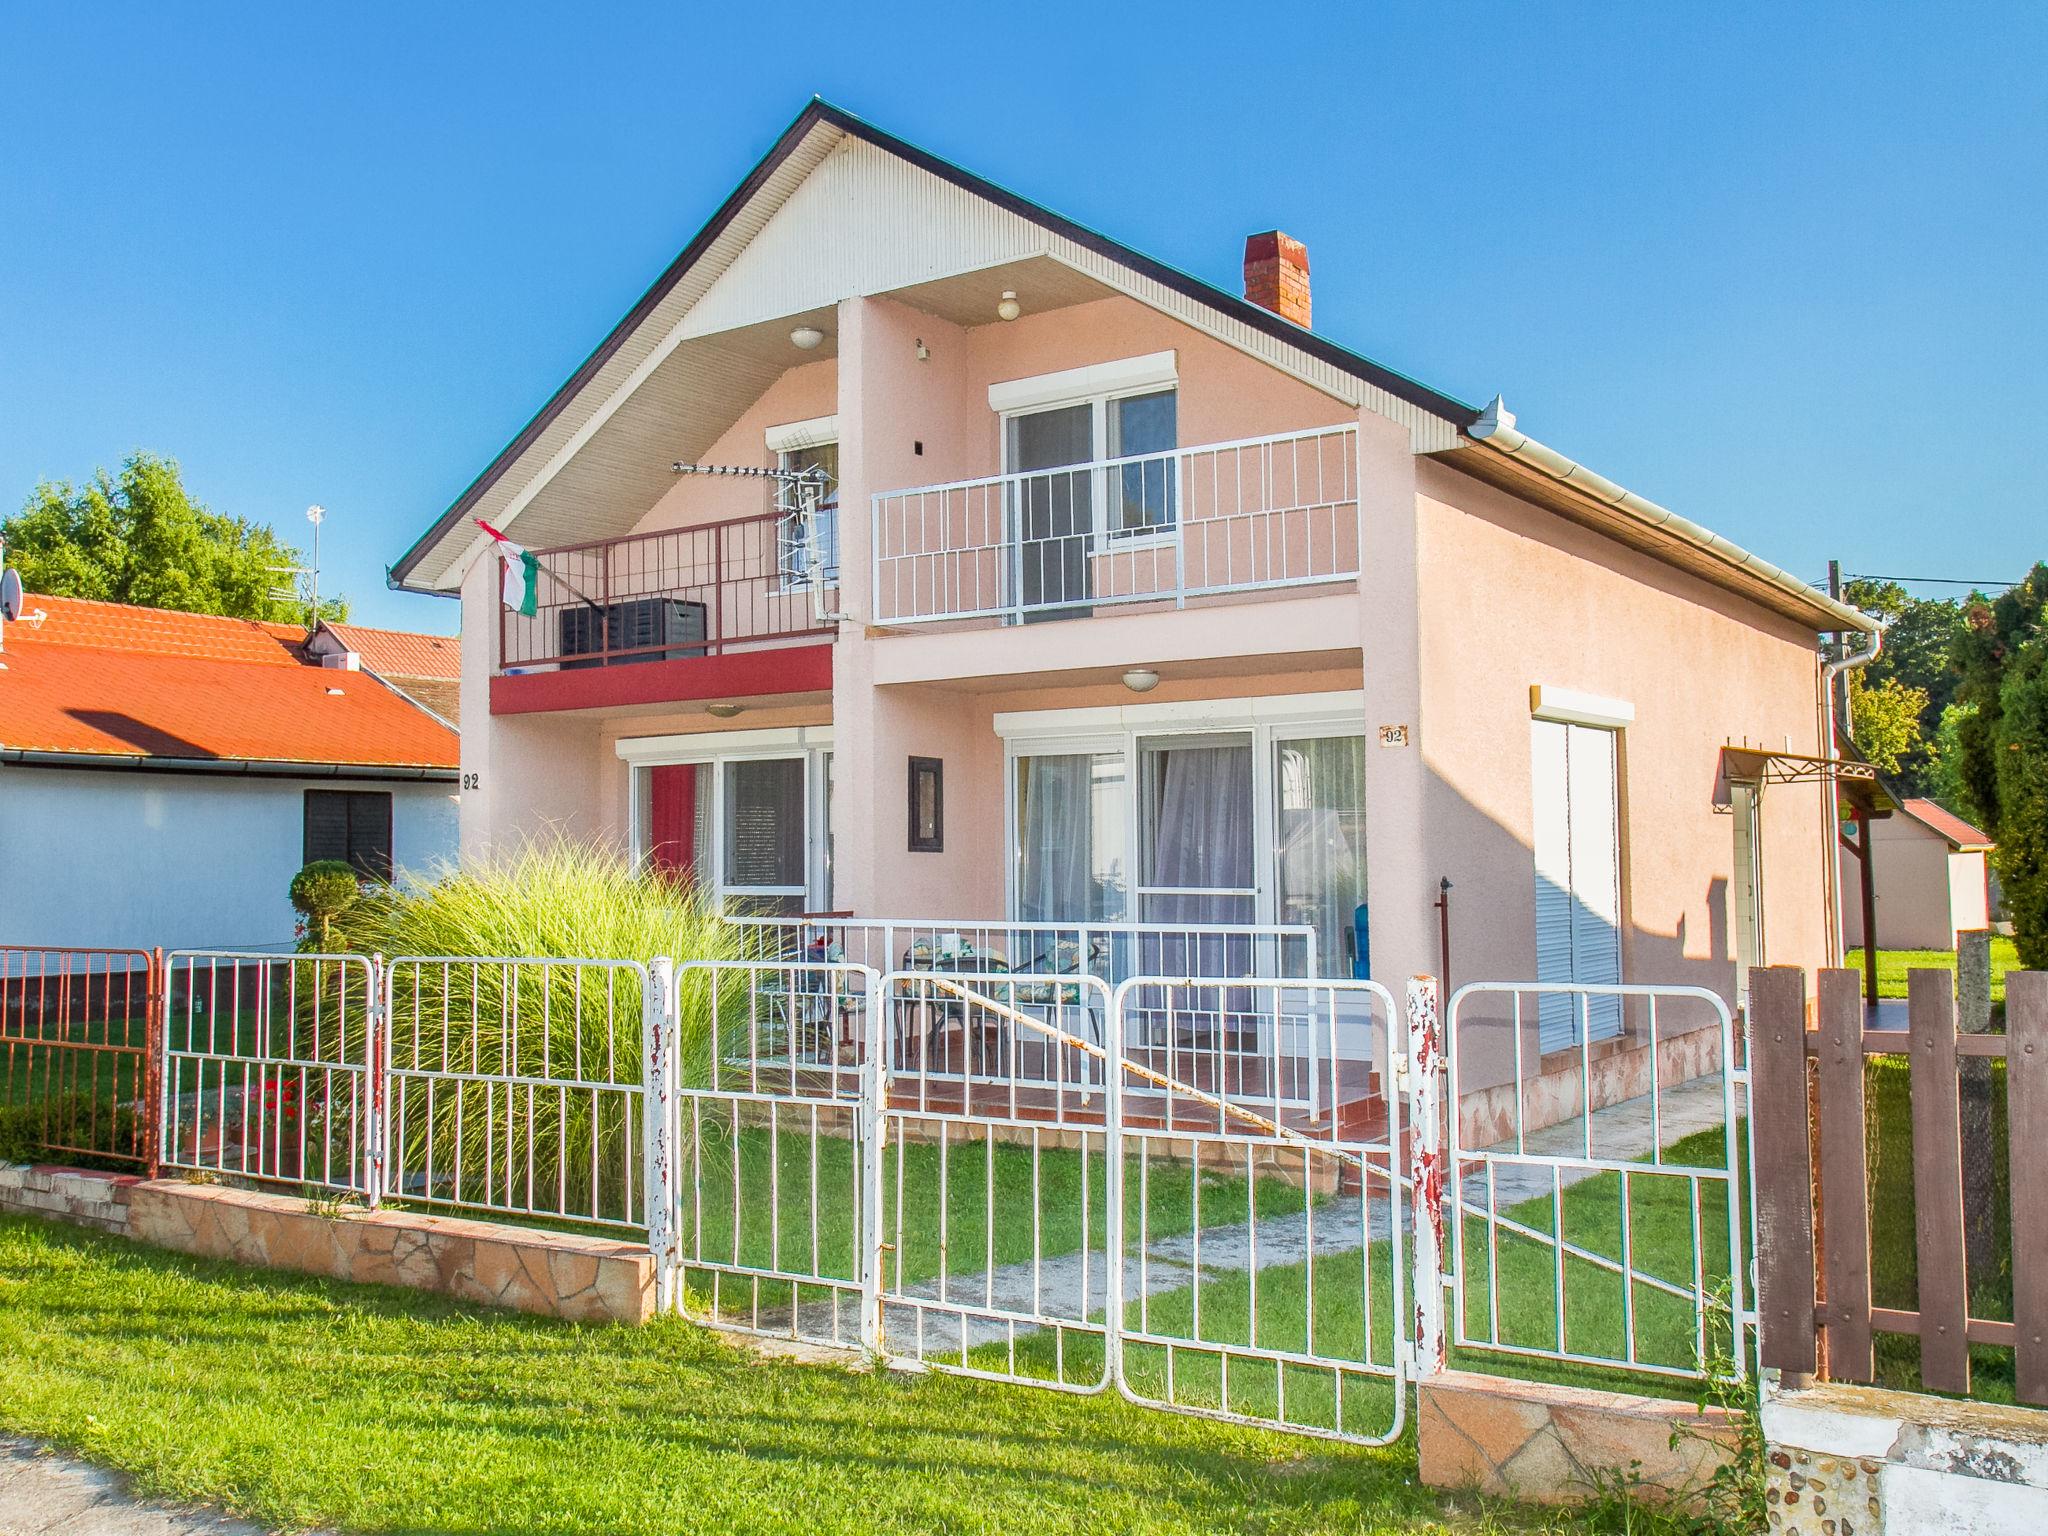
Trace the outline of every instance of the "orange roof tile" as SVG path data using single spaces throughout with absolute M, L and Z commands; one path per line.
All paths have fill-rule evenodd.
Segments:
M 48 615 L 42 623 L 8 623 L 0 682 L 0 748 L 113 757 L 452 768 L 460 761 L 455 733 L 384 684 L 365 674 L 320 668 L 302 660 L 300 628 L 36 595 L 25 606 Z
M 461 676 L 460 639 L 406 631 L 396 631 L 344 623 L 328 623 L 324 627 L 362 660 L 362 664 L 371 671 L 394 677 L 429 678 L 458 683 Z

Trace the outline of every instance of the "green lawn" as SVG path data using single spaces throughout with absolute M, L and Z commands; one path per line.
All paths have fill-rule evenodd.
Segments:
M 981 1276 L 988 1268 L 1104 1248 L 1107 1165 L 1098 1139 L 1086 1150 L 955 1135 L 950 1142 L 894 1140 L 887 1150 L 883 1175 L 885 1266 L 891 1286 L 914 1287 L 945 1272 L 955 1283 Z M 733 1130 L 731 1104 L 708 1100 L 697 1136 L 698 1156 L 681 1160 L 681 1233 L 686 1259 L 790 1270 L 843 1280 L 856 1279 L 852 1145 L 843 1124 L 813 1139 L 802 1114 L 785 1114 L 778 1134 L 756 1121 Z M 1143 1199 L 1147 1229 L 1161 1237 L 1186 1233 L 1194 1223 L 1194 1170 L 1186 1163 L 1153 1158 L 1143 1181 L 1136 1152 L 1126 1156 L 1125 1209 L 1129 1229 L 1137 1231 Z M 1247 1180 L 1207 1168 L 1198 1181 L 1205 1222 L 1246 1211 Z M 1281 1180 L 1259 1179 L 1251 1185 L 1261 1215 L 1300 1211 L 1304 1195 Z M 803 1302 L 823 1300 L 822 1289 L 800 1291 Z M 788 1303 L 786 1290 L 762 1300 Z M 734 1207 L 738 1207 L 738 1244 L 734 1242 Z M 744 1299 L 728 1306 L 744 1312 Z
M 476 1308 L 435 1297 L 192 1260 L 22 1218 L 0 1218 L 0 1425 L 129 1471 L 149 1494 L 209 1502 L 284 1527 L 386 1532 L 635 1532 L 1038 1531 L 1473 1532 L 1528 1527 L 1512 1510 L 1459 1517 L 1415 1483 L 1412 1450 L 1361 1452 L 1147 1411 L 1106 1396 L 1086 1400 L 1028 1388 L 757 1360 L 686 1324 L 593 1329 Z
M 1324 1253 L 1310 1262 L 1268 1267 L 1258 1272 L 1256 1294 L 1244 1269 L 1207 1268 L 1192 1284 L 1126 1303 L 1127 1325 L 1176 1338 L 1192 1337 L 1196 1304 L 1205 1341 L 1243 1345 L 1256 1340 L 1264 1347 L 1300 1350 L 1308 1342 L 1311 1313 L 1318 1351 L 1363 1360 L 1371 1318 L 1371 1359 L 1385 1361 L 1394 1320 L 1389 1242 L 1382 1240 L 1365 1252 Z M 1503 1233 L 1490 1268 L 1486 1222 L 1468 1215 L 1465 1230 L 1465 1292 L 1469 1335 L 1548 1350 L 1557 1346 L 1555 1248 L 1535 1238 Z M 1647 1172 L 1630 1176 L 1630 1256 L 1637 1271 L 1689 1288 L 1695 1276 L 1692 1198 L 1686 1180 Z M 1623 1357 L 1623 1283 L 1617 1272 L 1569 1255 L 1564 1267 L 1568 1348 L 1579 1354 Z M 1692 1400 L 1696 1384 L 1668 1376 L 1520 1357 L 1495 1349 L 1454 1350 L 1453 1364 L 1470 1369 Z M 1283 1386 L 1279 1368 L 1238 1363 L 1231 1370 L 1232 1404 L 1251 1412 L 1274 1413 L 1284 1389 L 1289 1416 L 1297 1422 L 1332 1423 L 1337 1388 L 1328 1374 L 1289 1369 Z M 1639 1362 L 1690 1369 L 1697 1355 L 1695 1311 L 1691 1303 L 1639 1282 L 1629 1296 Z M 1622 1257 L 1619 1174 L 1601 1173 L 1566 1188 L 1561 1202 L 1567 1243 L 1617 1261 Z M 1699 1261 L 1710 1297 L 1728 1267 L 1726 1185 L 1701 1181 Z M 1172 1396 L 1181 1403 L 1214 1407 L 1221 1402 L 1221 1366 L 1178 1350 Z M 1362 1427 L 1388 1422 L 1392 1396 L 1370 1380 L 1354 1377 L 1343 1384 L 1345 1422 Z M 1167 1395 L 1165 1350 L 1156 1345 L 1127 1346 L 1127 1370 L 1142 1391 Z M 1722 1132 L 1713 1129 L 1681 1139 L 1665 1150 L 1667 1163 L 1712 1167 L 1722 1163 Z M 1553 1203 L 1545 1196 L 1504 1208 L 1501 1214 L 1545 1234 L 1553 1230 Z M 1711 1359 L 1729 1349 L 1725 1307 L 1708 1306 L 1707 1350 Z M 1018 1350 L 1041 1373 L 1048 1371 L 1049 1341 L 1041 1336 Z M 1491 1335 L 1490 1297 L 1498 1295 L 1500 1332 Z M 975 1363 L 995 1367 L 1001 1352 L 984 1348 Z
M 1907 973 L 1913 969 L 1937 969 L 1953 971 L 1956 963 L 1953 951 L 1882 949 L 1877 951 L 1878 971 L 1878 993 L 1881 998 L 1905 999 L 1908 995 Z M 2005 997 L 2005 975 L 2009 970 L 2020 969 L 2015 940 L 2003 936 L 1991 939 L 1992 997 L 1994 1004 L 2002 1004 Z M 1844 965 L 1859 971 L 1864 963 L 1864 951 L 1858 947 L 1847 952 Z

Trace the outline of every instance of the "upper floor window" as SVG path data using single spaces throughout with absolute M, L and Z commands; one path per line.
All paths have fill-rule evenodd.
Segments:
M 767 435 L 769 448 L 777 453 L 777 467 L 786 471 L 816 469 L 824 479 L 814 517 L 807 523 L 795 486 L 779 486 L 778 565 L 782 590 L 795 590 L 808 584 L 815 559 L 827 584 L 836 585 L 839 579 L 837 526 L 839 450 L 836 418 L 823 418 L 771 428 Z
M 999 384 L 990 387 L 990 405 L 1005 417 L 1005 472 L 1035 477 L 1025 488 L 1024 538 L 1073 540 L 1090 536 L 1129 537 L 1169 531 L 1176 520 L 1177 379 L 1175 353 L 1165 352 Z M 1075 473 L 1077 466 L 1110 464 L 1103 472 Z

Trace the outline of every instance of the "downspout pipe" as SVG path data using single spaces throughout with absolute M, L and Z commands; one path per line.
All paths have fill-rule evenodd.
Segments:
M 1884 630 L 1881 624 L 1865 632 L 1865 648 L 1824 663 L 1822 671 L 1822 701 L 1824 756 L 1831 764 L 1840 756 L 1839 719 L 1835 696 L 1836 680 L 1849 672 L 1867 667 L 1881 654 Z M 1824 808 L 1828 838 L 1827 885 L 1830 928 L 1827 947 L 1830 963 L 1839 967 L 1846 959 L 1841 884 L 1838 778 L 1831 767 L 1826 778 L 1829 802 Z M 1866 866 L 1869 855 L 1869 820 L 1860 819 L 1859 868 Z M 1863 937 L 1867 955 L 1874 955 L 1876 937 L 1866 921 Z

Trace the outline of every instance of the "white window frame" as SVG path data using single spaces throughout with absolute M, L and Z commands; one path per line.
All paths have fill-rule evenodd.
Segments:
M 1180 484 L 1179 393 L 1176 352 L 1172 350 L 989 385 L 989 404 L 998 416 L 1002 474 L 1022 473 L 1014 468 L 1013 421 L 1047 411 L 1085 405 L 1091 408 L 1090 455 L 1090 558 L 1112 543 L 1118 548 L 1138 548 L 1176 543 L 1184 501 Z M 1141 532 L 1106 528 L 1102 521 L 1108 505 L 1108 406 L 1111 401 L 1169 391 L 1176 393 L 1176 433 L 1172 450 L 1174 520 Z
M 1276 802 L 1274 755 L 1276 742 L 1317 737 L 1366 736 L 1363 690 L 1217 700 L 998 713 L 994 727 L 1004 742 L 1004 825 L 1005 911 L 1018 921 L 1017 762 L 1024 757 L 1046 755 L 1122 754 L 1124 765 L 1126 921 L 1144 921 L 1138 878 L 1142 843 L 1140 769 L 1142 743 L 1177 736 L 1249 733 L 1252 745 L 1254 924 L 1275 923 L 1279 881 L 1273 827 Z
M 628 843 L 636 866 L 649 859 L 647 799 L 651 788 L 650 768 L 684 764 L 710 768 L 712 802 L 706 820 L 709 859 L 699 850 L 698 868 L 711 870 L 710 890 L 722 910 L 727 896 L 741 899 L 801 897 L 807 910 L 826 910 L 832 894 L 831 852 L 824 833 L 829 823 L 825 798 L 830 789 L 827 761 L 834 747 L 831 726 L 710 732 L 619 740 L 614 750 L 629 772 Z M 729 886 L 725 880 L 725 766 L 734 762 L 796 759 L 804 761 L 805 887 Z
M 1578 908 L 1581 886 L 1577 869 L 1576 809 L 1571 798 L 1570 745 L 1573 731 L 1603 732 L 1612 755 L 1612 855 L 1614 890 L 1613 947 L 1616 984 L 1626 982 L 1628 970 L 1628 933 L 1627 822 L 1625 796 L 1626 733 L 1635 716 L 1632 703 L 1538 685 L 1531 688 L 1531 783 L 1534 790 L 1539 725 L 1557 726 L 1566 731 L 1565 826 L 1565 856 L 1572 869 L 1563 892 L 1571 922 L 1572 961 L 1570 977 L 1542 977 L 1540 940 L 1537 959 L 1538 980 L 1587 982 L 1579 958 Z M 1579 1019 L 1577 1000 L 1571 1002 L 1570 1043 L 1545 1045 L 1544 1038 L 1563 1018 L 1563 1005 L 1554 997 L 1538 1001 L 1538 1050 L 1574 1049 L 1627 1034 L 1626 1010 L 1618 998 L 1589 1003 L 1586 1014 L 1598 1031 L 1589 1041 L 1577 1039 Z M 1544 880 L 1540 846 L 1544 808 L 1532 800 L 1531 838 L 1532 870 L 1539 903 Z M 1541 910 L 1536 915 L 1540 933 Z

